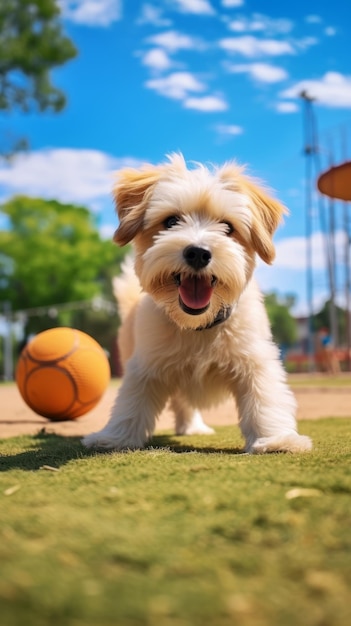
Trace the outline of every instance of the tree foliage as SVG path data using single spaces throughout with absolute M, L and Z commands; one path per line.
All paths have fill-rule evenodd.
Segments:
M 327 300 L 319 312 L 313 316 L 313 328 L 314 332 L 318 332 L 323 328 L 327 328 L 330 333 L 331 327 L 331 301 Z M 347 320 L 346 311 L 342 308 L 338 306 L 335 306 L 336 320 L 337 326 L 337 330 L 340 343 L 346 343 L 346 332 Z
M 40 111 L 48 109 L 59 111 L 65 106 L 65 95 L 52 84 L 50 74 L 52 69 L 61 65 L 76 56 L 77 52 L 72 42 L 63 33 L 60 21 L 60 10 L 55 0 L 1 0 L 0 5 L 0 110 L 10 110 L 16 108 L 25 111 L 29 111 L 37 105 Z
M 113 300 L 111 293 L 111 277 L 119 271 L 119 265 L 124 253 L 110 241 L 102 240 L 92 215 L 89 210 L 83 207 L 64 204 L 54 201 L 17 196 L 4 204 L 1 209 L 9 221 L 9 228 L 0 232 L 0 301 L 10 301 L 13 311 L 32 309 L 36 307 L 49 307 L 60 304 L 91 300 L 98 295 Z M 27 334 L 65 323 L 74 325 L 74 313 L 61 313 L 54 321 L 46 316 L 28 317 L 26 330 Z M 84 315 L 80 314 L 79 320 L 99 318 L 99 312 L 90 311 Z M 114 335 L 116 330 L 116 318 L 113 322 Z
M 289 295 L 284 298 L 278 298 L 277 293 L 270 293 L 265 296 L 265 303 L 272 330 L 272 333 L 275 340 L 280 346 L 288 347 L 294 344 L 297 339 L 297 325 L 296 321 L 290 312 L 290 310 L 294 303 L 294 297 Z

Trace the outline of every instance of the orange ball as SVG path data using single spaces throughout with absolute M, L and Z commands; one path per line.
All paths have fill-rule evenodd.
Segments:
M 108 360 L 101 346 L 90 336 L 80 330 L 64 327 L 58 327 L 40 333 L 31 340 L 21 353 L 16 370 L 16 380 L 21 396 L 30 408 L 39 414 L 52 420 L 69 420 L 74 419 L 86 413 L 96 405 L 107 388 L 110 378 L 110 369 Z

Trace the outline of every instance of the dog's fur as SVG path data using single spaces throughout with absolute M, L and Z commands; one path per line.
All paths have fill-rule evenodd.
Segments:
M 241 168 L 231 163 L 212 170 L 200 165 L 188 170 L 182 155 L 170 156 L 168 163 L 156 167 L 148 166 L 141 170 L 125 169 L 120 172 L 114 193 L 120 222 L 114 238 L 120 246 L 133 241 L 135 252 L 134 270 L 130 262 L 125 264 L 123 275 L 115 280 L 115 289 L 119 303 L 122 322 L 119 338 L 121 355 L 125 366 L 125 375 L 109 422 L 101 431 L 84 437 L 85 445 L 108 449 L 138 448 L 143 446 L 154 432 L 156 418 L 169 400 L 175 414 L 176 433 L 181 434 L 213 432 L 202 420 L 200 409 L 216 404 L 232 393 L 236 399 L 242 432 L 248 452 L 259 453 L 278 451 L 303 452 L 312 448 L 310 438 L 297 434 L 294 397 L 288 387 L 277 349 L 273 342 L 262 297 L 252 276 L 257 253 L 268 265 L 274 260 L 273 234 L 285 211 L 284 207 L 244 175 Z

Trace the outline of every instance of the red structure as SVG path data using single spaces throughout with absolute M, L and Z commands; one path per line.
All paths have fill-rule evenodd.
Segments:
M 351 201 L 351 161 L 349 161 L 337 166 L 334 166 L 319 176 L 317 184 L 319 191 L 330 198 L 345 201 Z

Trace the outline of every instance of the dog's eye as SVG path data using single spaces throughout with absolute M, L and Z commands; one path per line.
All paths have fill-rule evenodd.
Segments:
M 168 229 L 169 229 L 178 224 L 180 220 L 179 216 L 173 215 L 166 218 L 163 223 L 165 228 Z
M 231 235 L 235 230 L 233 226 L 230 222 L 226 221 L 223 221 L 222 224 L 226 226 L 226 234 Z

